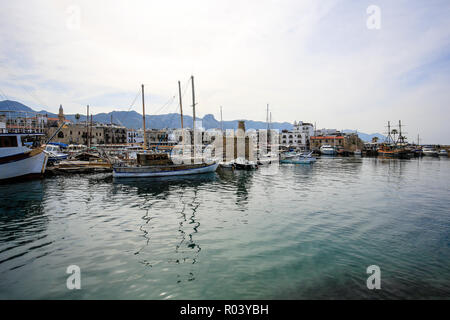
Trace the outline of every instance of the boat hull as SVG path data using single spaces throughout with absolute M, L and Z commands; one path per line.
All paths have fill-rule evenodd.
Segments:
M 337 154 L 336 150 L 330 149 L 321 149 L 320 151 L 322 156 L 323 155 L 328 155 L 332 156 Z
M 140 177 L 144 178 L 153 177 L 176 176 L 185 175 L 199 174 L 206 173 L 215 172 L 219 164 L 217 163 L 207 165 L 198 165 L 200 166 L 193 165 L 187 166 L 183 168 L 185 166 L 172 167 L 168 170 L 163 170 L 163 168 L 157 166 L 139 167 L 113 167 L 113 177 L 118 178 L 127 178 L 131 177 L 136 178 Z
M 311 164 L 315 162 L 315 159 L 290 159 L 288 160 L 281 160 L 281 163 L 288 164 Z
M 18 180 L 29 178 L 35 178 L 40 177 L 44 174 L 46 167 L 48 158 L 46 154 L 41 149 L 35 149 L 29 152 L 6 157 L 0 158 L 0 182 Z

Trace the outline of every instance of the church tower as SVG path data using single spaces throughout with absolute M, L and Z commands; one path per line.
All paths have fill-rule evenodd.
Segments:
M 62 106 L 61 104 L 59 108 L 58 121 L 59 125 L 61 125 L 64 121 L 65 119 Z

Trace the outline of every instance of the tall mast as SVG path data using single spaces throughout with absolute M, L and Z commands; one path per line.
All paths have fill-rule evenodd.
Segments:
M 269 131 L 269 104 L 267 104 L 266 119 L 267 127 L 267 131 Z
M 90 118 L 91 116 L 90 121 L 90 129 L 89 142 L 90 146 L 92 143 L 92 137 L 93 137 L 92 133 L 93 125 L 93 116 L 91 112 Z
M 272 115 L 270 111 L 269 116 L 269 130 L 271 130 L 271 123 Z
M 192 88 L 192 92 L 193 108 L 193 131 L 195 135 L 195 123 L 196 119 L 195 106 L 195 99 L 194 82 L 194 78 L 195 77 L 191 76 Z
M 391 139 L 393 143 L 393 141 L 391 137 L 390 125 L 390 121 L 388 121 L 388 143 L 390 143 Z
M 403 141 L 402 137 L 401 124 L 401 120 L 399 120 L 399 139 L 397 139 L 401 142 L 403 142 L 402 139 Z
M 89 149 L 90 146 L 89 143 L 89 105 L 87 105 L 87 109 L 86 126 L 86 143 Z
M 144 144 L 144 150 L 148 149 L 147 148 L 147 144 L 146 129 L 145 112 L 144 94 L 144 86 L 143 84 L 141 85 L 142 91 L 142 96 L 143 114 L 143 126 Z
M 181 86 L 180 81 L 178 81 L 179 93 L 179 101 L 180 105 L 181 121 L 181 128 L 183 131 L 183 116 L 182 101 L 181 90 Z

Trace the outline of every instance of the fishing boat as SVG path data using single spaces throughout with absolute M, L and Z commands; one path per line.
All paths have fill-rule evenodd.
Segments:
M 281 160 L 281 163 L 294 164 L 310 164 L 315 162 L 316 161 L 316 157 L 312 157 L 312 152 L 308 153 L 310 154 L 302 155 L 298 156 L 298 157 L 286 159 Z
M 0 136 L 0 182 L 3 182 L 17 179 L 42 177 L 46 168 L 48 158 L 42 147 L 30 148 L 25 144 L 27 138 L 31 136 L 39 136 L 42 134 L 26 134 L 2 133 Z
M 48 161 L 49 163 L 53 163 L 59 161 L 64 160 L 68 158 L 68 154 L 62 152 L 60 146 L 56 144 L 52 143 L 50 143 L 46 145 L 45 146 L 44 152 L 48 155 Z
M 335 155 L 336 153 L 336 149 L 333 147 L 329 145 L 323 145 L 320 147 L 320 151 L 322 155 Z
M 434 147 L 430 146 L 425 146 L 422 148 L 423 154 L 424 156 L 428 156 L 437 157 L 439 156 L 439 154 Z
M 280 160 L 296 158 L 297 157 L 301 154 L 293 151 L 288 151 L 290 152 L 284 152 L 280 154 Z
M 179 159 L 171 159 L 168 153 L 162 152 L 147 152 L 147 142 L 145 120 L 144 85 L 142 85 L 143 122 L 144 139 L 144 143 L 143 147 L 145 151 L 137 154 L 137 165 L 130 165 L 121 163 L 113 166 L 113 177 L 118 178 L 137 178 L 141 177 L 145 178 L 154 177 L 175 176 L 208 173 L 216 171 L 219 165 L 218 161 L 213 160 L 205 162 L 206 159 L 196 157 L 195 152 L 193 156 L 186 159 L 188 163 L 184 163 L 183 156 Z M 195 108 L 194 79 L 192 75 L 191 79 L 192 85 L 193 111 L 193 130 L 195 133 Z M 180 81 L 179 86 L 181 116 L 182 130 L 183 128 L 183 122 L 181 96 Z M 196 145 L 194 143 L 192 150 L 196 151 Z M 185 147 L 183 140 L 183 148 Z M 183 155 L 185 154 L 183 149 Z

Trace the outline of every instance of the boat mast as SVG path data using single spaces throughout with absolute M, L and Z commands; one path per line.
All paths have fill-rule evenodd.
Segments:
M 390 121 L 388 121 L 388 143 L 390 143 L 391 139 L 393 141 L 391 137 L 390 125 Z
M 180 81 L 178 81 L 179 93 L 179 101 L 180 105 L 181 121 L 181 128 L 183 132 L 183 116 L 182 101 L 181 90 L 181 86 Z
M 183 115 L 182 102 L 181 89 L 181 85 L 180 81 L 178 81 L 179 95 L 180 110 L 181 126 L 182 141 L 183 155 L 184 153 L 184 132 Z
M 90 147 L 89 142 L 89 105 L 87 105 L 87 109 L 86 126 L 86 144 L 88 147 L 88 148 Z
M 220 110 L 221 124 L 221 130 L 223 134 L 223 123 L 222 110 L 222 106 L 220 106 Z
M 143 114 L 143 126 L 144 144 L 144 150 L 148 149 L 147 148 L 147 144 L 146 129 L 145 112 L 144 92 L 144 84 L 141 85 L 142 91 L 142 96 Z
M 195 135 L 195 123 L 196 119 L 195 106 L 195 99 L 194 82 L 194 78 L 195 77 L 191 76 L 192 86 L 192 92 L 193 108 L 193 131 Z

